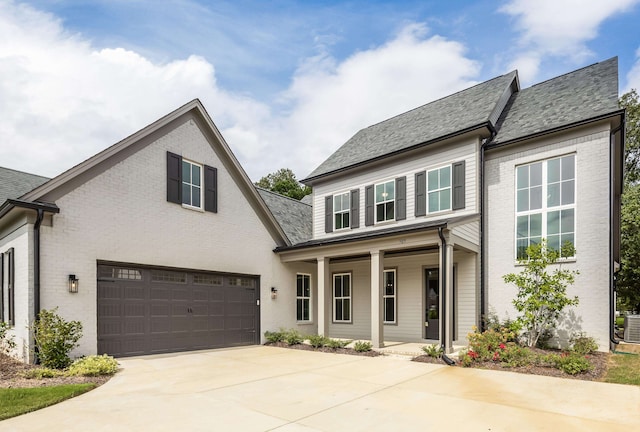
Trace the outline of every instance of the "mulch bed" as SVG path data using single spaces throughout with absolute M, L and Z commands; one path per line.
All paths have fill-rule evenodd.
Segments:
M 351 348 L 331 348 L 327 347 L 315 348 L 313 346 L 306 344 L 301 344 L 289 345 L 285 342 L 278 342 L 274 343 L 266 343 L 265 346 L 271 346 L 283 348 L 294 349 L 309 351 L 344 354 L 370 357 L 374 357 L 382 355 L 382 353 L 373 350 L 365 352 L 358 352 Z
M 533 365 L 518 367 L 507 367 L 504 363 L 491 361 L 479 362 L 474 362 L 472 367 L 481 369 L 502 370 L 520 373 L 547 376 L 574 379 L 593 381 L 597 381 L 601 379 L 606 372 L 609 359 L 609 353 L 597 352 L 587 356 L 594 369 L 574 375 L 567 374 L 561 370 L 551 367 Z M 434 358 L 426 355 L 421 355 L 412 360 L 418 362 L 440 364 L 444 364 L 443 360 Z M 534 352 L 542 354 L 548 354 L 552 353 L 559 354 L 561 351 L 553 350 L 549 350 L 533 349 Z
M 82 376 L 46 378 L 40 379 L 28 379 L 21 376 L 25 371 L 39 367 L 38 365 L 27 364 L 13 358 L 0 352 L 0 388 L 26 388 L 52 386 L 71 384 L 93 383 L 97 386 L 101 385 L 109 380 L 112 376 L 86 377 Z

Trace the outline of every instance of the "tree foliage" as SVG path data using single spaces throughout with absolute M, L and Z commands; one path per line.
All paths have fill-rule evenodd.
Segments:
M 620 107 L 626 109 L 625 134 L 625 162 L 624 189 L 622 197 L 621 230 L 621 269 L 617 277 L 617 286 L 618 299 L 626 309 L 640 311 L 640 175 L 640 99 L 635 89 L 620 97 Z
M 566 307 L 578 304 L 578 297 L 570 298 L 566 294 L 567 287 L 573 283 L 578 272 L 564 269 L 558 262 L 561 256 L 575 256 L 575 250 L 571 244 L 566 242 L 561 251 L 548 248 L 545 240 L 538 244 L 532 244 L 527 249 L 527 259 L 519 260 L 520 264 L 524 265 L 524 270 L 519 273 L 512 273 L 502 276 L 505 282 L 515 284 L 518 289 L 517 295 L 513 302 L 516 310 L 521 314 L 516 321 L 524 328 L 528 347 L 536 346 L 541 335 L 547 330 L 555 328 L 562 310 Z M 548 268 L 554 266 L 553 272 Z
M 275 172 L 261 178 L 255 185 L 262 188 L 299 200 L 311 193 L 311 188 L 298 182 L 295 175 L 291 169 L 283 168 Z

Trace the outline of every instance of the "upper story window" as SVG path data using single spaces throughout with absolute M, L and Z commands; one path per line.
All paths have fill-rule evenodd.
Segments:
M 439 212 L 440 211 L 451 210 L 451 165 L 437 169 L 428 171 L 427 175 L 428 205 L 428 209 L 429 213 Z
M 568 241 L 575 246 L 575 154 L 519 166 L 516 169 L 516 258 L 521 259 L 526 259 L 526 250 L 529 245 L 539 243 L 543 238 L 547 239 L 548 247 L 558 250 Z
M 350 192 L 346 192 L 341 194 L 333 196 L 334 206 L 333 204 L 334 216 L 334 229 L 338 230 L 350 227 Z
M 201 208 L 202 183 L 201 179 L 202 167 L 201 165 L 182 159 L 182 203 L 186 205 L 198 208 Z
M 395 184 L 394 180 L 375 185 L 375 198 L 376 218 L 376 222 L 382 222 L 396 219 L 395 218 Z

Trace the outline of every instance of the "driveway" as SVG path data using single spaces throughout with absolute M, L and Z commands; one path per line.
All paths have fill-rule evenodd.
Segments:
M 256 346 L 247 348 L 209 351 L 126 359 L 120 360 L 123 370 L 102 387 L 66 402 L 29 414 L 0 422 L 0 431 L 350 431 L 407 431 L 411 430 L 534 431 L 597 431 L 632 430 L 640 424 L 640 387 L 609 384 L 417 363 L 402 358 L 388 356 L 372 358 Z

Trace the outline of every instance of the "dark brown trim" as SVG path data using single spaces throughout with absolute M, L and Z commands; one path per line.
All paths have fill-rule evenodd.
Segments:
M 18 199 L 7 199 L 0 207 L 0 218 L 4 217 L 8 212 L 17 207 L 20 208 L 35 210 L 41 209 L 46 212 L 55 213 L 61 212 L 58 206 L 52 203 L 38 202 L 26 201 Z
M 4 266 L 4 253 L 0 253 L 0 322 L 4 322 L 4 309 L 5 305 L 4 298 L 4 273 L 5 275 Z
M 121 266 L 126 267 L 124 266 L 146 269 L 156 269 L 172 271 L 179 271 L 195 273 L 203 273 L 218 274 L 224 276 L 251 277 L 258 278 L 262 277 L 257 274 L 242 273 L 228 272 L 206 269 L 188 268 L 157 265 L 115 261 L 101 260 L 97 260 L 97 265 Z

